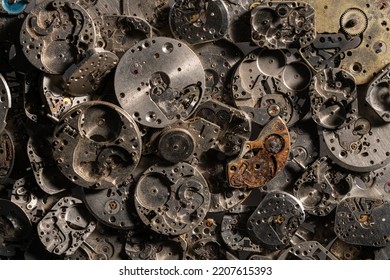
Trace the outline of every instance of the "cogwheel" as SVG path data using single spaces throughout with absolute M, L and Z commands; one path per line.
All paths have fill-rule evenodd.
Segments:
M 357 8 L 350 8 L 343 13 L 340 19 L 340 24 L 341 28 L 345 33 L 350 35 L 353 36 L 359 35 L 365 31 L 368 25 L 368 19 L 365 13 L 361 10 Z

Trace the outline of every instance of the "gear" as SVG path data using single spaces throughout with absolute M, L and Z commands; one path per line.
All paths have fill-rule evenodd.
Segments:
M 356 36 L 362 34 L 367 28 L 368 24 L 368 20 L 367 16 L 364 11 L 361 10 L 357 8 L 350 8 L 343 13 L 340 19 L 340 24 L 342 31 L 351 36 Z

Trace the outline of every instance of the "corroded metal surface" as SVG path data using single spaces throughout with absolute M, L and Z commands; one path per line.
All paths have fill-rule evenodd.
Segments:
M 244 142 L 242 150 L 238 158 L 229 163 L 227 169 L 229 182 L 232 187 L 241 188 L 253 188 L 260 187 L 276 176 L 281 170 L 286 163 L 290 149 L 290 138 L 286 124 L 279 117 L 270 121 L 255 141 Z

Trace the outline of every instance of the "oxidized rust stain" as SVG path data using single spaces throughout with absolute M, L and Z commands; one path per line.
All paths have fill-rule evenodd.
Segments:
M 287 126 L 279 116 L 270 122 L 264 127 L 257 140 L 245 142 L 241 153 L 238 158 L 230 162 L 227 169 L 229 183 L 231 187 L 238 188 L 255 188 L 260 187 L 267 183 L 279 173 L 287 161 L 291 145 Z M 248 157 L 252 152 L 253 156 L 249 158 Z

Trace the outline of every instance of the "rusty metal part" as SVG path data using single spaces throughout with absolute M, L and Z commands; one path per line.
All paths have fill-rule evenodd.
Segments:
M 309 114 L 302 121 L 289 129 L 291 144 L 291 149 L 288 160 L 286 164 L 279 174 L 275 176 L 272 180 L 261 187 L 262 191 L 266 192 L 278 190 L 280 191 L 285 190 L 290 190 L 292 182 L 295 182 L 312 163 L 317 159 L 319 154 L 318 137 L 316 128 L 317 126 L 314 122 Z
M 211 197 L 209 213 L 213 213 L 226 211 L 244 202 L 244 200 L 250 196 L 252 189 L 239 189 L 230 187 L 228 181 L 226 174 L 226 168 L 228 160 L 229 160 L 224 153 L 213 149 L 203 154 L 197 167 L 200 171 L 208 183 Z
M 228 177 L 230 186 L 236 188 L 256 188 L 261 186 L 268 182 L 278 174 L 286 163 L 287 161 L 290 150 L 290 138 L 287 126 L 283 120 L 279 117 L 272 120 L 264 127 L 256 141 L 248 141 L 244 143 L 240 154 L 237 159 L 229 162 L 227 169 Z

